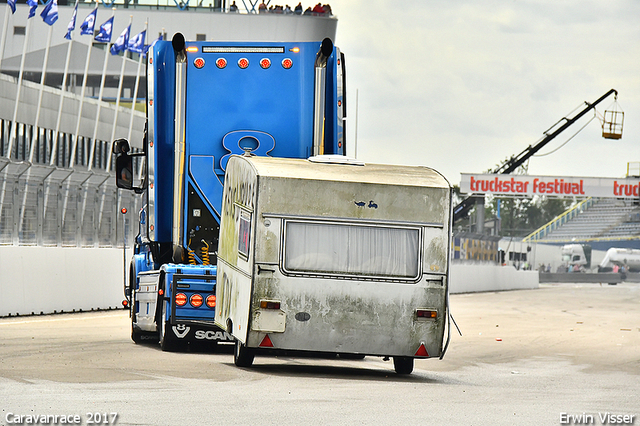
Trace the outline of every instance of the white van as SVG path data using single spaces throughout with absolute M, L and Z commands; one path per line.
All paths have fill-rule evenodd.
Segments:
M 372 356 L 393 357 L 396 373 L 412 373 L 414 358 L 443 357 L 449 336 L 448 283 L 451 230 L 451 187 L 444 177 L 431 168 L 357 163 L 341 157 L 313 157 L 308 160 L 235 155 L 228 163 L 225 180 L 218 256 L 215 323 L 236 338 L 235 365 L 249 367 L 261 351 L 308 351 L 357 357 Z

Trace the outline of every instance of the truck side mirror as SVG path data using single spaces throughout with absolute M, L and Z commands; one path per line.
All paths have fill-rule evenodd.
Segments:
M 133 189 L 133 158 L 125 152 L 117 156 L 115 165 L 116 171 L 116 185 L 118 188 L 130 190 Z

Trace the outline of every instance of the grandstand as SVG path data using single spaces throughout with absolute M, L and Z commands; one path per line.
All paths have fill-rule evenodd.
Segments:
M 524 242 L 534 242 L 550 244 L 564 244 L 572 242 L 588 242 L 595 248 L 605 250 L 610 247 L 633 248 L 640 248 L 640 206 L 636 200 L 608 198 L 588 198 L 565 212 L 533 233 L 524 238 Z

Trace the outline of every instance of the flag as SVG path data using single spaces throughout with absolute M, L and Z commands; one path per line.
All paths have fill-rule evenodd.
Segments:
M 94 31 L 96 18 L 97 14 L 97 6 L 85 19 L 81 25 L 81 35 L 93 35 Z
M 106 43 L 109 43 L 111 40 L 114 17 L 112 17 L 100 26 L 99 34 L 94 37 L 95 41 Z
M 148 51 L 149 47 L 156 43 L 158 41 L 162 41 L 163 39 L 163 35 L 160 35 L 158 38 L 151 43 L 147 45 L 145 45 L 143 51 L 143 55 L 147 56 L 146 55 Z
M 127 49 L 133 52 L 140 54 L 144 53 L 146 30 L 142 31 L 132 38 L 131 38 L 127 46 Z
M 131 25 L 130 23 L 129 26 L 125 28 L 111 48 L 110 51 L 112 55 L 116 55 L 121 52 L 126 50 L 129 42 L 129 37 Z
M 54 24 L 58 19 L 58 7 L 57 0 L 50 0 L 45 6 L 41 14 L 44 22 L 50 26 Z
M 68 30 L 65 36 L 64 35 L 65 39 L 71 40 L 71 34 L 72 32 L 75 28 L 77 13 L 77 5 L 78 7 L 77 1 L 73 12 L 72 17 L 68 25 Z
M 29 19 L 35 16 L 36 10 L 38 3 L 38 1 L 36 0 L 27 0 L 27 3 L 30 7 L 28 18 Z
M 12 14 L 15 13 L 16 9 L 16 0 L 7 0 L 7 4 L 11 7 L 12 13 Z

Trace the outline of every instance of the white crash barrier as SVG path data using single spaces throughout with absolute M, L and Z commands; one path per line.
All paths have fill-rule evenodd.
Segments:
M 122 307 L 123 293 L 123 264 L 122 249 L 110 248 L 66 248 L 48 247 L 0 246 L 0 317 L 9 316 L 59 312 L 88 311 L 95 309 L 112 309 Z
M 462 293 L 511 290 L 528 289 L 535 289 L 539 287 L 539 275 L 538 271 L 528 271 L 518 270 L 509 266 L 470 264 L 458 264 L 452 263 L 450 266 L 450 293 Z

